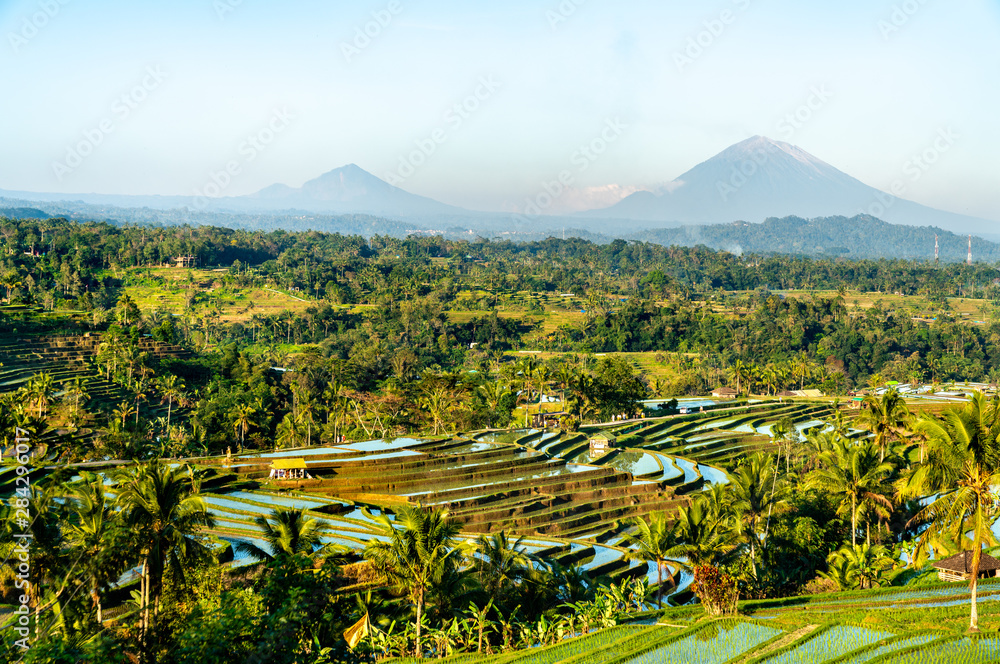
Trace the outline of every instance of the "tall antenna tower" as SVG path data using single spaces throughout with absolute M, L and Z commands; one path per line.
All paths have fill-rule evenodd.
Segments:
M 937 263 L 939 260 L 939 250 L 938 237 L 939 236 L 935 235 L 935 250 L 934 248 L 935 256 L 935 262 Z
M 971 234 L 969 235 L 968 244 L 968 251 L 967 264 L 971 266 L 972 264 L 972 257 L 971 238 Z

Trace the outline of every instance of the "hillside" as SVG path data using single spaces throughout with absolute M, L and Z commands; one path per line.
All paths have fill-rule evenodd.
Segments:
M 705 225 L 643 231 L 632 235 L 632 239 L 666 245 L 691 246 L 702 245 L 735 253 L 770 253 L 808 255 L 841 256 L 858 259 L 898 258 L 930 260 L 934 258 L 935 236 L 938 240 L 941 261 L 962 262 L 967 258 L 968 237 L 936 228 L 896 225 L 865 215 L 852 217 L 821 217 L 807 220 L 797 217 L 769 218 L 762 223 L 736 222 L 719 225 Z M 975 261 L 994 262 L 1000 260 L 1000 244 L 973 237 L 973 257 Z

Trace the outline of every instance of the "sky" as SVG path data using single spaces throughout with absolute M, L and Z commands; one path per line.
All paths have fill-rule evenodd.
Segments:
M 609 204 L 637 189 L 660 186 L 729 146 L 757 134 L 788 141 L 870 185 L 887 190 L 926 149 L 936 154 L 904 197 L 941 209 L 1000 221 L 997 151 L 1000 146 L 1000 0 L 842 0 L 834 3 L 779 0 L 554 0 L 532 1 L 338 0 L 173 0 L 169 3 L 102 0 L 0 0 L 0 189 L 50 192 L 190 195 L 214 179 L 225 196 L 251 193 L 276 182 L 295 186 L 350 162 L 411 192 L 472 209 L 518 211 L 564 169 L 576 173 L 562 206 L 573 209 Z M 932 149 L 941 131 L 956 138 L 944 153 Z

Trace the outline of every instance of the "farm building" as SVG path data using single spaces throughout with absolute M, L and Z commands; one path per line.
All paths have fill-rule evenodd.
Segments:
M 712 392 L 712 396 L 716 398 L 729 399 L 737 398 L 738 394 L 734 389 L 727 387 L 720 387 Z
M 310 479 L 311 477 L 306 470 L 307 466 L 304 459 L 300 458 L 289 458 L 285 459 L 275 459 L 271 464 L 271 469 L 269 475 L 269 479 Z
M 967 581 L 971 579 L 971 572 L 973 556 L 973 551 L 965 551 L 954 556 L 935 562 L 933 566 L 937 569 L 939 578 L 943 581 Z M 987 578 L 1000 576 L 1000 561 L 982 552 L 980 561 L 979 578 Z
M 615 445 L 617 440 L 615 436 L 606 432 L 599 432 L 589 436 L 590 452 L 590 456 L 593 458 L 604 455 L 612 449 Z

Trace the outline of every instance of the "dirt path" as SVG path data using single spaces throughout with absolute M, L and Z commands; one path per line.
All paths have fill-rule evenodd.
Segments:
M 767 655 L 792 643 L 809 634 L 817 629 L 819 625 L 811 624 L 813 625 L 807 625 L 793 632 L 788 634 L 784 637 L 760 650 L 751 651 L 747 655 L 746 659 L 755 659 Z

